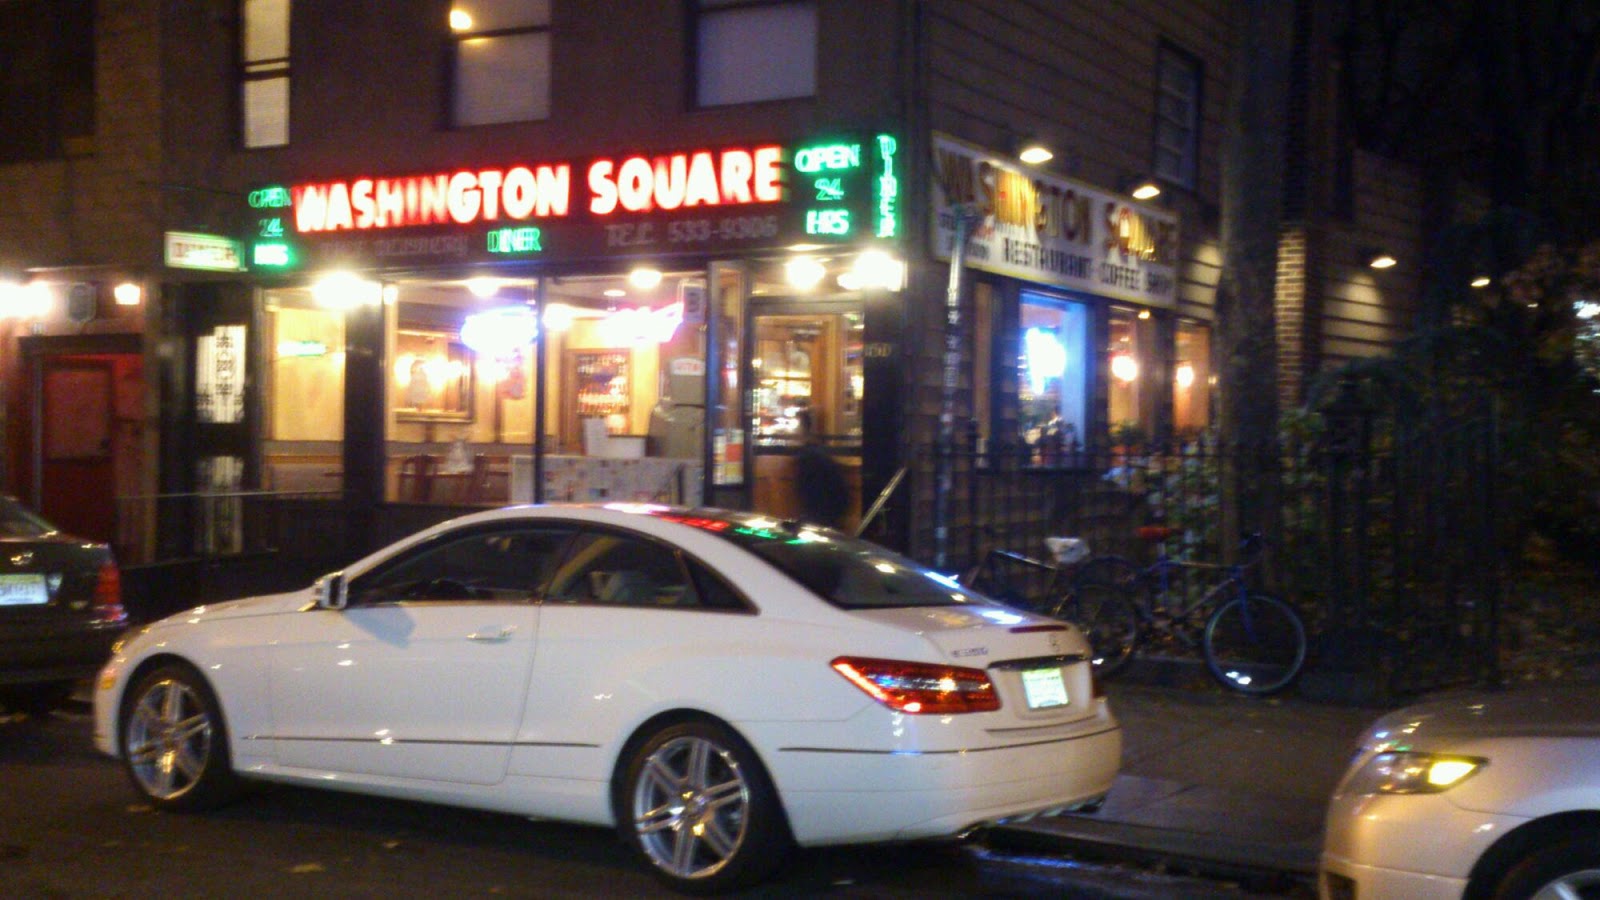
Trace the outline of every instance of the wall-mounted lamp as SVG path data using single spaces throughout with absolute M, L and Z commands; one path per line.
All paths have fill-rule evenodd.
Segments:
M 113 297 L 116 304 L 120 306 L 136 306 L 140 304 L 142 299 L 142 289 L 139 284 L 132 282 L 123 282 L 116 285 L 113 289 Z
M 1022 162 L 1029 165 L 1040 165 L 1049 161 L 1054 157 L 1053 151 L 1039 139 L 1024 139 L 1017 142 L 1015 150 L 1018 159 Z
M 1135 182 L 1130 193 L 1134 199 L 1143 201 L 1153 199 L 1161 194 L 1161 187 L 1155 182 L 1149 179 Z
M 1387 269 L 1393 267 L 1397 264 L 1396 258 L 1390 254 L 1377 248 L 1369 247 L 1361 250 L 1361 258 L 1366 261 L 1367 265 L 1374 269 Z

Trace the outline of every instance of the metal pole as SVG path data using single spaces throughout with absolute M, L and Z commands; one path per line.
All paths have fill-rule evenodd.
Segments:
M 939 436 L 936 458 L 936 479 L 934 536 L 935 544 L 934 567 L 942 570 L 947 564 L 949 541 L 949 508 L 953 482 L 956 395 L 961 371 L 961 328 L 960 291 L 968 229 L 979 220 L 976 211 L 967 206 L 953 206 L 950 211 L 955 215 L 953 241 L 945 306 L 943 378 Z

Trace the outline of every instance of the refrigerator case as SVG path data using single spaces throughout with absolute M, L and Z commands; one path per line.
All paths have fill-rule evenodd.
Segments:
M 660 400 L 651 411 L 649 433 L 656 455 L 671 458 L 699 459 L 704 451 L 705 407 L 705 363 L 697 357 L 681 357 L 668 362 L 663 392 Z

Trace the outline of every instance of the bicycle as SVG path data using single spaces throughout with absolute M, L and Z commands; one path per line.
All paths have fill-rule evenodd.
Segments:
M 1158 642 L 1176 646 L 1188 654 L 1199 650 L 1211 676 L 1223 686 L 1245 694 L 1266 695 L 1281 691 L 1294 681 L 1304 664 L 1308 646 L 1304 626 L 1295 610 L 1279 599 L 1250 590 L 1245 575 L 1260 561 L 1265 544 L 1261 535 L 1250 535 L 1241 545 L 1242 562 L 1227 564 L 1176 560 L 1163 554 L 1152 564 L 1125 582 L 1080 586 L 1078 605 L 1064 609 L 1059 617 L 1073 621 L 1102 642 L 1093 643 L 1101 678 L 1114 676 L 1145 647 Z M 1186 577 L 1175 589 L 1174 575 L 1222 572 L 1222 578 L 1190 600 Z M 1140 536 L 1157 541 L 1171 535 L 1170 529 L 1144 528 Z
M 1138 627 L 1131 606 L 1121 593 L 1107 593 L 1109 585 L 1129 585 L 1142 571 L 1131 560 L 1115 555 L 1092 556 L 1086 542 L 1076 537 L 1046 537 L 1044 542 L 1054 561 L 1048 561 L 1014 551 L 992 547 L 977 564 L 957 579 L 960 584 L 1016 607 L 1066 621 L 1080 627 L 1094 652 L 1096 667 L 1100 666 L 1100 646 L 1116 646 L 1120 642 L 1116 631 Z M 1009 568 L 1020 568 L 1034 578 L 1044 577 L 1044 587 L 1031 595 L 1017 590 L 1013 580 L 1004 574 Z

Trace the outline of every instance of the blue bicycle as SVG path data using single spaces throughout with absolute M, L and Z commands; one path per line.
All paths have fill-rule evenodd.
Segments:
M 1307 638 L 1300 616 L 1283 601 L 1250 590 L 1245 575 L 1261 559 L 1264 543 L 1260 535 L 1250 535 L 1241 546 L 1241 562 L 1230 564 L 1183 561 L 1161 555 L 1151 566 L 1100 584 L 1082 584 L 1064 599 L 1057 616 L 1078 624 L 1091 640 L 1100 677 L 1112 677 L 1138 654 L 1171 653 L 1190 656 L 1198 649 L 1211 675 L 1223 686 L 1245 694 L 1268 695 L 1285 689 L 1298 676 L 1306 660 Z M 1164 540 L 1172 530 L 1149 526 L 1140 535 L 1149 540 Z

